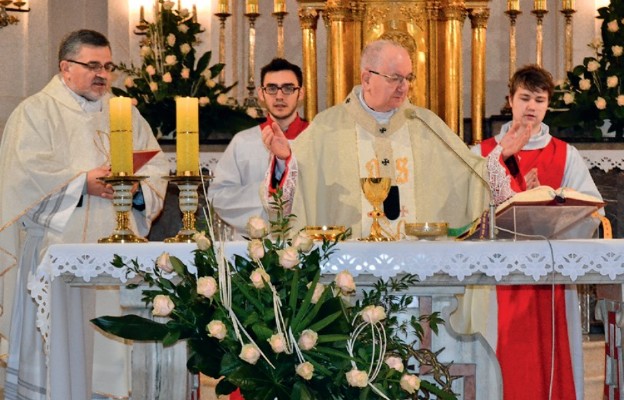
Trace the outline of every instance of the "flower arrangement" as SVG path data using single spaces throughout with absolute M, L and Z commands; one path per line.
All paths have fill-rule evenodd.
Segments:
M 96 318 L 92 322 L 105 331 L 130 340 L 155 340 L 167 345 L 186 339 L 189 352 L 187 366 L 190 371 L 217 378 L 223 376 L 216 388 L 217 394 L 227 394 L 239 387 L 245 399 L 413 399 L 427 398 L 456 399 L 450 388 L 452 379 L 446 366 L 439 364 L 435 353 L 425 349 L 419 350 L 404 337 L 420 338 L 424 332 L 421 323 L 426 322 L 435 333 L 441 320 L 438 313 L 419 317 L 403 315 L 412 300 L 411 296 L 395 294 L 412 286 L 416 279 L 412 274 L 377 283 L 373 289 L 355 298 L 356 285 L 349 271 L 339 272 L 331 282 L 321 277 L 321 266 L 334 250 L 339 241 L 314 243 L 304 231 L 291 235 L 288 216 L 279 211 L 283 205 L 278 194 L 273 201 L 277 217 L 270 225 L 257 216 L 248 221 L 248 256 L 236 255 L 233 262 L 226 260 L 221 247 L 217 247 L 209 224 L 208 234 L 197 233 L 194 266 L 186 266 L 178 259 L 163 252 L 151 270 L 141 270 L 136 262 L 125 263 L 115 256 L 114 265 L 142 278 L 149 288 L 143 290 L 143 298 L 153 315 L 167 318 L 166 323 L 131 315 L 116 317 L 108 316 Z M 429 366 L 434 372 L 435 384 L 420 378 L 412 369 L 417 363 Z
M 582 65 L 575 66 L 567 75 L 567 80 L 556 88 L 556 92 L 551 102 L 551 108 L 555 111 L 547 117 L 547 123 L 553 126 L 561 128 L 572 128 L 575 134 L 588 136 L 601 140 L 603 131 L 615 132 L 615 136 L 620 139 L 624 137 L 624 6 L 624 0 L 612 0 L 608 6 L 599 8 L 597 18 L 602 19 L 601 32 L 602 39 L 598 38 L 588 45 L 595 51 L 595 56 L 585 58 Z
M 223 69 L 225 64 L 218 63 L 209 66 L 212 52 L 206 51 L 196 62 L 196 51 L 193 44 L 198 43 L 197 35 L 203 32 L 201 26 L 187 9 L 174 9 L 174 1 L 157 0 L 157 17 L 154 23 L 147 24 L 146 36 L 141 45 L 142 66 L 137 67 L 120 63 L 119 69 L 127 74 L 124 84 L 125 89 L 113 88 L 113 94 L 120 96 L 129 96 L 150 125 L 157 136 L 168 135 L 176 129 L 175 97 L 180 96 L 198 97 L 200 106 L 199 113 L 200 139 L 205 139 L 213 132 L 227 134 L 232 134 L 257 124 L 240 106 L 229 104 L 227 94 L 235 85 L 225 87 L 216 80 Z

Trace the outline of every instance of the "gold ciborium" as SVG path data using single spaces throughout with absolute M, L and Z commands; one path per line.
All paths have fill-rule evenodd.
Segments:
M 134 184 L 148 177 L 144 176 L 120 175 L 112 175 L 110 176 L 97 178 L 101 181 L 112 186 L 114 190 L 113 199 L 113 204 L 116 214 L 116 227 L 110 236 L 99 239 L 97 243 L 140 243 L 147 242 L 147 239 L 134 234 L 129 225 L 129 214 L 132 207 L 132 201 L 133 195 L 131 191 Z
M 373 207 L 373 210 L 367 214 L 374 219 L 371 228 L 370 235 L 360 240 L 372 241 L 390 241 L 394 239 L 383 234 L 381 227 L 378 220 L 385 215 L 381 207 L 382 204 L 388 195 L 391 185 L 391 179 L 388 177 L 381 177 L 377 178 L 361 178 L 361 185 L 364 195 Z

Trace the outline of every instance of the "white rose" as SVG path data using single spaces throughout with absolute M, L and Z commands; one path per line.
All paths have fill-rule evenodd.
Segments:
M 589 46 L 595 49 L 602 47 L 602 41 L 600 37 L 595 37 L 592 41 Z
M 182 33 L 186 33 L 189 29 L 188 25 L 184 24 L 180 24 L 179 26 L 178 24 L 178 30 Z
M 210 99 L 208 97 L 204 96 L 201 96 L 198 101 L 199 105 L 203 107 L 204 106 L 208 105 L 210 103 Z
M 281 353 L 285 351 L 286 349 L 286 342 L 283 334 L 279 333 L 271 336 L 270 339 L 267 339 L 272 349 L 275 353 Z
M 311 237 L 304 231 L 299 231 L 295 236 L 292 241 L 292 245 L 302 252 L 307 253 L 314 247 L 314 243 Z
M 343 270 L 336 275 L 335 280 L 337 286 L 343 294 L 349 294 L 354 292 L 356 288 L 355 283 L 353 277 L 348 270 Z
M 350 371 L 346 373 L 346 377 L 348 382 L 350 386 L 363 388 L 368 385 L 368 375 L 365 371 L 361 371 L 354 368 Z
M 169 33 L 166 40 L 167 40 L 167 44 L 171 47 L 173 47 L 175 45 L 176 39 L 175 35 L 171 33 Z
M 226 336 L 227 332 L 227 327 L 222 321 L 218 320 L 213 320 L 205 326 L 208 332 L 208 336 L 213 337 L 219 340 L 223 340 Z
M 173 272 L 174 269 L 170 259 L 170 256 L 168 252 L 164 252 L 157 258 L 156 262 L 156 265 L 163 271 L 169 273 Z
M 612 52 L 615 57 L 618 57 L 622 55 L 623 53 L 624 48 L 623 47 L 618 45 L 615 45 L 611 47 Z
M 209 78 L 207 78 L 206 82 L 206 86 L 210 88 L 214 88 L 216 86 L 216 82 L 213 80 Z M 210 74 L 211 73 L 207 74 L 210 75 Z
M 270 282 L 270 277 L 267 272 L 263 269 L 261 268 L 256 268 L 250 275 L 250 279 L 254 287 L 258 289 L 261 289 L 265 287 L 265 282 L 268 283 Z
M 163 295 L 156 295 L 153 301 L 153 306 L 152 315 L 165 317 L 169 315 L 173 310 L 175 306 L 173 302 L 169 296 Z
M 607 104 L 605 99 L 601 97 L 598 97 L 595 101 L 596 108 L 600 110 L 604 110 L 605 109 Z
M 599 69 L 600 68 L 600 64 L 598 61 L 594 60 L 588 62 L 587 69 L 588 72 L 593 72 Z
M 246 109 L 246 114 L 250 116 L 250 117 L 255 119 L 258 118 L 258 113 L 256 109 L 256 108 L 251 107 Z
M 252 239 L 258 239 L 262 238 L 268 234 L 268 226 L 265 220 L 258 216 L 251 216 L 246 224 L 246 228 L 249 234 Z
M 618 95 L 616 99 L 618 106 L 624 106 L 624 95 Z
M 149 83 L 150 90 L 153 92 L 159 91 L 158 90 L 158 85 L 157 83 L 152 81 L 152 82 Z
M 163 8 L 167 10 L 171 10 L 174 6 L 174 2 L 172 1 L 166 0 L 168 1 L 164 1 L 163 6 Z
M 617 32 L 619 29 L 618 22 L 617 20 L 613 20 L 607 23 L 607 27 L 608 31 L 613 32 Z
M 400 384 L 401 388 L 410 394 L 413 394 L 419 390 L 421 381 L 419 377 L 415 375 L 408 374 L 404 374 L 400 380 Z
M 264 245 L 260 239 L 252 239 L 248 244 L 248 253 L 251 259 L 256 260 L 258 260 L 265 256 L 265 252 Z
M 379 322 L 386 318 L 386 314 L 384 308 L 380 306 L 369 305 L 362 310 L 361 314 L 363 320 L 371 324 Z
M 581 79 L 579 82 L 579 88 L 582 90 L 586 91 L 590 89 L 591 85 L 591 81 L 588 79 Z
M 209 68 L 205 68 L 203 72 L 201 74 L 204 78 L 206 80 L 206 84 L 209 88 L 210 86 L 209 81 L 211 80 L 212 76 L 211 70 Z M 214 84 L 214 81 L 213 82 Z
M 147 74 L 150 76 L 151 76 L 155 75 L 156 71 L 155 67 L 152 65 L 147 65 L 145 69 Z
M 258 360 L 260 357 L 260 353 L 256 346 L 252 344 L 245 344 L 242 348 L 239 357 L 243 360 L 250 364 L 255 365 Z
M 144 58 L 150 56 L 152 53 L 152 51 L 151 47 L 147 46 L 142 46 L 140 50 L 140 56 Z
M 190 69 L 185 67 L 185 68 L 182 69 L 181 74 L 182 79 L 189 79 L 190 75 Z
M 211 243 L 209 238 L 206 236 L 204 232 L 198 232 L 193 235 L 193 240 L 197 245 L 198 249 L 203 251 L 207 250 L 211 247 Z
M 301 334 L 298 341 L 299 348 L 302 350 L 310 350 L 314 348 L 316 344 L 318 339 L 318 334 L 314 331 L 309 329 L 305 329 Z
M 177 57 L 174 55 L 167 55 L 165 58 L 165 64 L 169 66 L 172 66 L 176 64 L 177 62 Z
M 200 277 L 197 281 L 197 293 L 207 298 L 211 299 L 215 294 L 218 290 L 218 286 L 216 281 L 214 277 L 208 276 Z
M 312 378 L 314 370 L 314 366 L 309 362 L 305 362 L 298 365 L 297 365 L 296 369 L 296 373 L 304 379 L 306 380 L 310 380 Z
M 404 366 L 403 362 L 401 358 L 396 356 L 391 356 L 387 358 L 386 357 L 385 363 L 391 368 L 396 370 L 397 371 L 402 373 L 404 370 Z
M 182 43 L 184 44 L 180 45 L 180 49 L 181 53 L 185 55 L 189 53 L 191 50 L 191 46 L 187 43 Z
M 617 86 L 619 81 L 617 76 L 609 76 L 607 79 L 607 87 L 612 88 L 616 87 Z
M 300 263 L 298 250 L 294 247 L 291 246 L 282 250 L 278 250 L 277 253 L 279 257 L 279 263 L 283 268 L 287 269 L 291 269 Z
M 217 99 L 217 103 L 221 105 L 226 105 L 228 101 L 228 97 L 226 94 L 222 93 L 218 95 L 216 101 Z
M 184 8 L 179 11 L 179 15 L 183 18 L 187 18 L 190 15 L 188 9 L 186 8 Z
M 126 77 L 124 81 L 124 85 L 126 88 L 130 88 L 134 86 L 134 79 L 131 77 Z
M 323 293 L 325 289 L 325 285 L 321 283 L 317 282 L 316 286 L 315 287 L 314 292 L 312 296 L 311 301 L 312 304 L 316 304 L 319 300 Z M 313 282 L 308 283 L 307 287 L 310 288 L 310 287 L 312 283 Z
M 172 77 L 170 73 L 171 72 L 168 72 L 164 74 L 162 78 L 163 82 L 167 83 L 171 83 L 172 81 Z
M 566 92 L 563 97 L 563 100 L 566 105 L 572 104 L 574 102 L 575 96 L 574 98 L 574 93 L 570 92 Z

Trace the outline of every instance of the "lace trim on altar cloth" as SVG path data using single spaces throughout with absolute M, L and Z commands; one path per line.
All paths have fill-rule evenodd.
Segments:
M 500 145 L 497 145 L 487 158 L 487 167 L 490 186 L 492 193 L 492 200 L 497 205 L 503 202 L 514 195 L 515 193 L 511 188 L 510 183 L 510 179 L 500 162 L 501 156 L 503 149 Z

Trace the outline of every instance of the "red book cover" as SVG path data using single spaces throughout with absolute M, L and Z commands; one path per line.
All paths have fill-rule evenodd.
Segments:
M 133 152 L 133 165 L 134 175 L 139 170 L 157 154 L 161 151 L 159 150 L 137 150 Z

